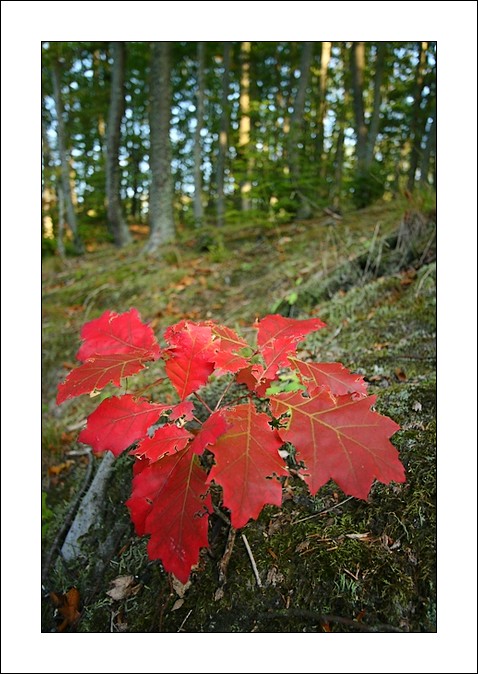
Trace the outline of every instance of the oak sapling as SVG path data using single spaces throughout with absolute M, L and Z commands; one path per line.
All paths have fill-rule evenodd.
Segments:
M 393 420 L 372 410 L 376 397 L 368 395 L 365 380 L 338 363 L 307 362 L 297 357 L 297 346 L 309 334 L 326 326 L 319 318 L 299 320 L 271 314 L 254 323 L 257 334 L 256 345 L 251 345 L 230 328 L 210 320 L 198 322 L 183 320 L 167 328 L 162 335 L 167 346 L 161 349 L 151 328 L 142 321 L 136 309 L 120 314 L 109 311 L 83 326 L 77 359 L 83 362 L 58 387 L 57 403 L 85 393 L 96 393 L 111 383 L 120 388 L 119 393 L 103 400 L 89 418 L 78 438 L 98 453 L 110 450 L 117 457 L 127 449 L 134 458 L 132 494 L 126 503 L 138 535 L 149 535 L 148 552 L 150 559 L 160 559 L 165 569 L 185 584 L 199 557 L 200 549 L 208 546 L 208 518 L 214 510 L 210 490 L 212 482 L 222 489 L 223 506 L 229 510 L 232 527 L 239 528 L 258 517 L 265 504 L 282 505 L 282 479 L 290 473 L 282 448 L 285 442 L 294 446 L 295 473 L 302 477 L 312 495 L 331 479 L 347 494 L 365 500 L 375 479 L 385 483 L 406 481 L 404 468 L 389 438 L 400 428 Z M 177 394 L 177 403 L 156 403 L 131 390 L 131 377 L 157 361 Z M 225 379 L 224 391 L 213 409 L 200 393 L 212 376 Z M 225 403 L 225 393 L 237 386 L 237 401 Z M 120 391 L 123 378 L 128 377 L 128 393 Z M 290 385 L 283 385 L 285 371 L 291 372 Z M 206 454 L 214 461 L 202 460 Z

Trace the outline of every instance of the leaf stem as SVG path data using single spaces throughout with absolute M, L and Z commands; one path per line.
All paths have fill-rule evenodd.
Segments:
M 207 403 L 205 400 L 203 400 L 201 396 L 196 392 L 194 392 L 194 395 L 199 402 L 212 414 L 214 411 Z
M 224 389 L 215 406 L 214 411 L 218 410 L 225 396 L 230 389 L 234 381 L 234 378 L 231 378 L 229 382 L 225 388 Z

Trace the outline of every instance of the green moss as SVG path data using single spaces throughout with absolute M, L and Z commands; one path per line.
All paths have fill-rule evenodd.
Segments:
M 383 250 L 380 265 L 370 243 L 379 221 L 381 237 L 391 237 L 401 216 L 402 204 L 377 204 L 359 214 L 347 213 L 342 223 L 330 228 L 320 221 L 276 227 L 224 228 L 221 233 L 229 259 L 214 261 L 194 250 L 196 232 L 183 238 L 180 256 L 171 261 L 144 259 L 108 249 L 81 260 L 70 260 L 68 269 L 59 268 L 57 259 L 44 260 L 44 453 L 51 445 L 59 448 L 54 460 L 62 459 L 61 435 L 67 424 L 77 422 L 96 406 L 86 395 L 55 408 L 55 387 L 66 372 L 62 364 L 75 358 L 81 324 L 108 309 L 123 311 L 136 305 L 145 320 L 154 320 L 157 332 L 186 316 L 219 320 L 240 330 L 295 293 L 293 304 L 283 308 L 300 318 L 316 314 L 330 326 L 310 336 L 301 347 L 304 357 L 326 361 L 339 361 L 366 378 L 371 392 L 377 395 L 376 409 L 402 426 L 392 439 L 407 472 L 405 484 L 374 485 L 367 502 L 347 498 L 331 481 L 312 498 L 301 481 L 288 481 L 282 509 L 268 506 L 236 536 L 222 599 L 214 600 L 219 581 L 217 566 L 225 550 L 229 527 L 215 515 L 210 518 L 210 551 L 203 550 L 182 604 L 160 562 L 147 560 L 146 539 L 134 535 L 125 502 L 131 491 L 131 460 L 125 457 L 116 462 L 101 520 L 84 542 L 84 560 L 68 567 L 58 560 L 49 573 L 47 590 L 64 591 L 73 584 L 79 588 L 84 608 L 77 632 L 107 632 L 118 629 L 118 615 L 127 632 L 324 632 L 321 617 L 325 614 L 344 619 L 328 625 L 333 632 L 353 632 L 357 616 L 365 626 L 390 626 L 404 631 L 431 632 L 436 631 L 436 268 L 432 259 L 416 266 L 416 275 Z M 48 504 L 55 514 L 49 521 L 48 542 L 52 540 L 84 475 L 84 466 L 67 477 L 61 499 L 48 492 Z M 133 575 L 141 589 L 133 596 L 115 603 L 106 593 L 112 580 L 120 575 Z M 47 599 L 42 606 L 43 631 L 54 629 L 53 608 Z M 246 534 L 263 585 L 259 589 L 240 533 Z M 428 239 L 413 251 L 418 262 L 422 258 Z M 193 275 L 197 282 L 178 289 L 185 275 Z M 169 392 L 158 386 L 153 393 L 158 401 Z M 214 399 L 217 393 L 214 382 L 203 394 Z M 363 271 L 368 258 L 373 263 L 371 276 Z M 153 367 L 143 378 L 161 376 Z

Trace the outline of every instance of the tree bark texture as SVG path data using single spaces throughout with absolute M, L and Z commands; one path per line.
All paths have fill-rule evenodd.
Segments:
M 121 179 L 121 168 L 119 162 L 119 154 L 121 138 L 121 125 L 125 107 L 124 90 L 125 66 L 125 42 L 110 42 L 110 48 L 113 61 L 111 75 L 111 83 L 110 102 L 107 129 L 106 179 L 107 213 L 108 227 L 114 238 L 116 246 L 120 247 L 131 242 L 131 235 L 123 217 L 120 193 Z
M 202 226 L 204 217 L 202 197 L 203 186 L 202 175 L 202 150 L 201 133 L 204 123 L 204 100 L 205 88 L 204 79 L 205 57 L 205 42 L 197 42 L 197 83 L 196 106 L 196 125 L 194 141 L 194 215 L 195 225 L 198 227 Z
M 74 249 L 77 254 L 82 254 L 84 251 L 83 243 L 79 235 L 76 214 L 73 203 L 73 198 L 70 180 L 70 166 L 67 148 L 66 135 L 63 104 L 61 90 L 61 75 L 60 62 L 56 58 L 52 66 L 52 78 L 54 99 L 57 116 L 57 131 L 61 170 L 61 180 L 67 215 L 68 224 L 72 232 Z
M 230 76 L 230 65 L 231 43 L 224 41 L 223 54 L 223 68 L 220 125 L 219 136 L 219 142 L 217 162 L 217 201 L 216 206 L 217 226 L 224 226 L 225 204 L 224 184 L 225 182 L 225 168 L 228 145 L 229 117 L 229 104 L 228 99 Z
M 152 179 L 149 198 L 150 220 L 150 235 L 146 248 L 146 252 L 153 252 L 161 245 L 174 239 L 175 231 L 173 216 L 173 182 L 171 168 L 170 122 L 171 108 L 171 42 L 154 42 L 152 46 L 150 126 L 151 150 L 150 162 L 152 174 Z
M 410 135 L 412 143 L 410 157 L 410 164 L 407 187 L 409 191 L 413 191 L 415 184 L 416 174 L 420 159 L 421 152 L 422 130 L 422 119 L 421 110 L 422 94 L 424 83 L 424 72 L 428 42 L 419 42 L 419 57 L 417 66 L 414 99 L 410 129 Z
M 365 170 L 366 166 L 367 142 L 367 129 L 365 121 L 365 117 L 363 97 L 364 87 L 365 49 L 365 44 L 362 42 L 353 42 L 351 52 L 351 67 L 354 115 L 357 139 L 356 146 L 356 153 L 359 172 Z
M 377 52 L 375 65 L 374 88 L 374 95 L 372 113 L 367 134 L 365 163 L 367 169 L 371 167 L 373 163 L 375 146 L 380 126 L 380 111 L 382 100 L 382 89 L 384 76 L 386 52 L 387 45 L 384 41 L 377 44 Z
M 305 196 L 302 191 L 301 180 L 301 165 L 298 144 L 300 142 L 304 124 L 304 115 L 306 94 L 310 78 L 310 68 L 312 60 L 314 42 L 304 42 L 301 56 L 300 69 L 300 75 L 293 110 L 290 121 L 290 127 L 288 141 L 288 164 L 293 188 L 298 197 L 299 203 L 299 207 L 296 218 L 305 218 L 310 217 L 311 211 L 309 203 L 306 201 Z
M 241 46 L 241 71 L 240 94 L 240 114 L 239 137 L 239 154 L 243 160 L 244 170 L 244 175 L 241 181 L 241 211 L 249 211 L 251 208 L 251 200 L 250 196 L 251 188 L 251 167 L 250 160 L 248 156 L 250 150 L 249 146 L 250 142 L 251 123 L 250 98 L 250 64 L 251 42 L 243 42 Z
M 321 47 L 319 82 L 319 87 L 317 107 L 317 157 L 320 167 L 320 177 L 324 180 L 325 174 L 326 162 L 323 161 L 324 143 L 324 121 L 326 109 L 327 77 L 328 70 L 331 54 L 332 42 L 322 42 Z

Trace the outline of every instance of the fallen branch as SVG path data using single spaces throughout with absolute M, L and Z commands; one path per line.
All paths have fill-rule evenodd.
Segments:
M 85 493 L 89 484 L 92 475 L 93 465 L 91 450 L 87 452 L 88 460 L 88 464 L 86 474 L 80 489 L 68 511 L 63 524 L 57 534 L 49 551 L 42 569 L 42 583 L 44 583 L 47 577 L 53 561 L 55 554 L 59 552 L 62 545 L 67 535 L 77 511 L 84 493 Z
M 76 559 L 80 551 L 79 538 L 86 534 L 92 525 L 98 521 L 98 510 L 103 502 L 104 493 L 106 488 L 107 480 L 111 472 L 114 461 L 114 456 L 111 452 L 107 452 L 103 458 L 99 468 L 86 494 L 78 508 L 75 518 L 69 529 L 61 549 L 61 553 L 64 560 L 68 562 Z

